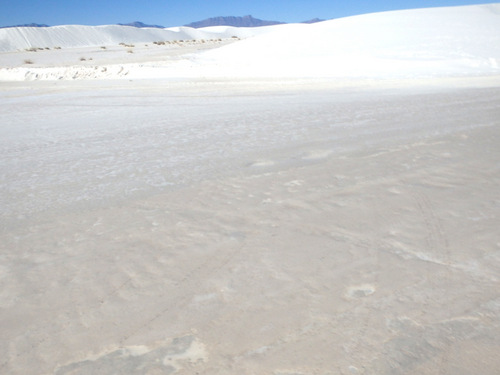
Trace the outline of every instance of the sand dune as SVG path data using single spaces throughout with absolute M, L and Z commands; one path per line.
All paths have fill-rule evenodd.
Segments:
M 390 77 L 498 74 L 500 70 L 500 4 L 479 6 L 438 8 L 378 13 L 322 22 L 314 25 L 296 25 L 277 28 L 271 33 L 255 37 L 236 44 L 203 54 L 200 59 L 213 59 L 215 63 L 248 75 L 280 76 L 373 77 Z
M 221 27 L 213 27 L 202 29 L 196 29 L 185 27 L 176 27 L 163 29 L 153 28 L 139 28 L 115 25 L 93 26 L 70 25 L 43 28 L 29 27 L 20 27 L 0 29 L 0 51 L 15 51 L 38 47 L 43 48 L 47 47 L 52 48 L 56 47 L 67 48 L 101 46 L 116 45 L 120 43 L 152 43 L 156 41 L 167 41 L 201 39 L 228 38 L 233 36 L 246 37 L 262 34 L 270 31 L 273 27 L 249 28 Z

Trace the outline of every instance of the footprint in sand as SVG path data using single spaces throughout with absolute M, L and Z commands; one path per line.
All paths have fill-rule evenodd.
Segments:
M 348 287 L 345 296 L 349 298 L 355 298 L 353 299 L 363 298 L 373 294 L 376 290 L 375 286 L 371 284 L 361 284 L 363 285 L 352 286 Z
M 305 160 L 318 160 L 327 158 L 332 152 L 331 150 L 311 150 L 302 156 L 302 159 Z
M 272 166 L 276 163 L 274 161 L 270 160 L 259 160 L 249 164 L 250 167 L 254 167 L 259 168 Z

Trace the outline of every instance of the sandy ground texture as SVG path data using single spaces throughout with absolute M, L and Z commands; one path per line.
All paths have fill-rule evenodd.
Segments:
M 500 87 L 491 80 L 413 85 L 392 82 L 343 85 L 337 83 L 179 82 L 53 82 L 7 83 L 0 85 L 0 151 L 0 248 L 0 374 L 271 374 L 275 375 L 324 374 L 497 374 L 500 367 L 500 188 Z

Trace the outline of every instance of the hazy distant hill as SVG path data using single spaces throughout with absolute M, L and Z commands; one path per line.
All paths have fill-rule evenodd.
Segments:
M 145 24 L 139 21 L 137 21 L 133 22 L 124 24 L 120 23 L 117 25 L 124 26 L 128 26 L 140 28 L 165 28 L 164 26 L 156 25 L 151 25 Z
M 256 27 L 274 25 L 283 24 L 283 22 L 275 21 L 268 21 L 255 18 L 249 15 L 242 17 L 236 17 L 232 16 L 226 17 L 218 17 L 210 18 L 185 25 L 185 26 L 195 28 L 200 28 L 212 26 L 222 26 L 245 27 Z
M 49 27 L 49 26 L 45 24 L 41 24 L 31 23 L 29 24 L 18 25 L 8 26 L 0 26 L 0 28 L 5 28 L 22 27 Z
M 301 23 L 309 24 L 321 22 L 325 21 L 325 20 L 317 18 L 315 18 L 310 20 L 304 21 Z

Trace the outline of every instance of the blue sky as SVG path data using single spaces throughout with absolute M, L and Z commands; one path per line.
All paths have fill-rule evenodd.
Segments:
M 123 0 L 0 0 L 0 26 L 8 26 L 35 22 L 47 24 L 52 26 L 66 24 L 99 25 L 141 21 L 148 24 L 156 24 L 168 27 L 177 26 L 215 16 L 242 16 L 250 14 L 256 18 L 286 22 L 299 22 L 315 18 L 330 19 L 359 14 L 389 10 L 488 3 L 495 3 L 500 1 L 448 0 L 363 0 L 341 1 L 315 0 L 248 0 L 244 1 L 226 0 Z

